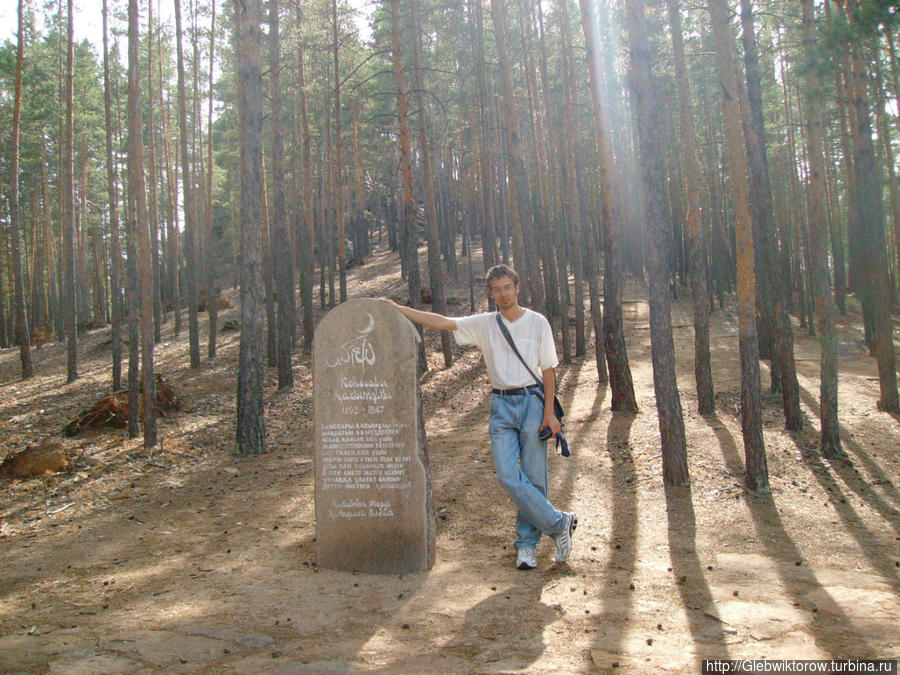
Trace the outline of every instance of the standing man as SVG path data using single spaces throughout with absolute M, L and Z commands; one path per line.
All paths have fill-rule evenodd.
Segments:
M 386 300 L 411 321 L 439 330 L 452 330 L 459 345 L 475 344 L 481 349 L 492 384 L 490 431 L 493 458 L 498 479 L 518 508 L 516 531 L 517 568 L 524 570 L 537 568 L 535 550 L 542 533 L 551 536 L 556 544 L 556 562 L 564 562 L 568 559 L 577 522 L 575 514 L 555 509 L 547 497 L 547 442 L 538 437 L 542 430 L 549 429 L 553 438 L 561 429 L 561 422 L 555 415 L 553 405 L 555 386 L 554 369 L 558 363 L 552 331 L 545 316 L 518 305 L 519 282 L 517 273 L 506 265 L 496 265 L 488 271 L 486 279 L 487 291 L 494 300 L 519 352 L 532 373 L 541 373 L 545 395 L 509 345 L 497 324 L 496 313 L 485 313 L 457 318 L 452 318 L 399 305 L 390 300 Z

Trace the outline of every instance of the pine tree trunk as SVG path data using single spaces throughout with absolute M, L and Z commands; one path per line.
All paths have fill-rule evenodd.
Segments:
M 593 103 L 593 115 L 599 154 L 599 170 L 601 190 L 601 204 L 602 238 L 604 245 L 604 279 L 603 338 L 611 391 L 611 410 L 634 413 L 638 410 L 624 336 L 622 313 L 621 262 L 619 243 L 621 239 L 620 214 L 613 201 L 617 188 L 618 171 L 615 165 L 610 117 L 603 115 L 608 106 L 602 95 L 601 76 L 598 50 L 601 44 L 598 26 L 597 4 L 595 0 L 580 0 L 582 26 L 585 37 Z
M 40 141 L 41 147 L 41 194 L 42 212 L 41 237 L 43 241 L 44 253 L 43 257 L 46 269 L 47 295 L 46 311 L 41 317 L 42 325 L 46 330 L 48 335 L 52 332 L 57 303 L 57 288 L 54 275 L 54 258 L 53 253 L 55 245 L 52 223 L 48 161 L 46 149 L 47 143 L 46 135 L 42 132 Z
M 301 274 L 301 298 L 303 309 L 304 353 L 311 353 L 314 334 L 313 299 L 314 258 L 316 249 L 313 210 L 313 186 L 309 128 L 306 101 L 306 86 L 304 74 L 304 55 L 302 41 L 298 48 L 298 102 L 301 123 L 302 143 L 302 175 L 303 179 L 302 196 L 303 237 L 297 239 L 305 240 L 300 264 Z M 301 12 L 298 6 L 298 26 L 302 24 Z
M 45 234 L 47 247 L 48 275 L 48 314 L 49 318 L 47 326 L 48 333 L 55 331 L 61 340 L 64 336 L 61 330 L 60 296 L 62 292 L 60 283 L 62 279 L 61 274 L 60 256 L 58 251 L 61 240 L 57 243 L 52 226 L 51 215 L 48 159 L 46 150 L 48 142 L 47 134 L 43 132 L 41 142 L 42 186 L 45 217 Z M 61 192 L 60 185 L 57 190 L 58 196 Z M 62 228 L 60 223 L 60 234 L 62 234 Z M 56 203 L 60 203 L 59 196 Z
M 266 345 L 267 367 L 277 367 L 277 323 L 275 307 L 275 298 L 269 210 L 268 185 L 266 178 L 266 158 L 264 149 L 262 161 L 263 176 L 262 181 L 262 268 L 263 272 L 266 322 Z
M 143 151 L 143 125 L 141 99 L 139 44 L 139 19 L 138 0 L 128 0 L 128 99 L 127 103 L 128 123 L 128 183 L 129 197 L 133 207 L 131 214 L 136 220 L 132 229 L 137 235 L 137 258 L 140 280 L 140 298 L 142 401 L 142 408 L 145 449 L 149 450 L 157 444 L 157 409 L 155 389 L 153 354 L 154 346 L 153 323 L 153 281 L 151 251 L 151 239 L 147 209 Z
M 663 481 L 666 486 L 679 486 L 689 484 L 684 425 L 675 369 L 675 355 L 671 321 L 671 301 L 667 265 L 670 254 L 671 239 L 665 212 L 665 178 L 662 163 L 662 150 L 659 136 L 661 127 L 650 66 L 654 61 L 646 34 L 644 0 L 626 0 L 631 61 L 631 76 L 639 135 L 645 206 L 649 229 L 648 257 L 650 321 L 653 378 L 661 441 L 663 468 Z
M 754 492 L 768 493 L 768 474 L 762 430 L 759 363 L 755 310 L 755 284 L 753 231 L 749 206 L 749 190 L 745 139 L 742 132 L 740 106 L 740 94 L 735 65 L 736 52 L 733 34 L 729 23 L 725 0 L 709 0 L 712 28 L 716 46 L 718 74 L 722 91 L 722 104 L 731 188 L 733 195 L 737 250 L 739 343 L 741 368 L 742 429 L 745 451 L 747 487 Z
M 339 62 L 340 30 L 337 0 L 332 0 L 331 7 L 332 17 L 332 24 L 334 80 L 333 89 L 334 99 L 334 180 L 335 196 L 334 200 L 337 243 L 337 257 L 336 261 L 338 269 L 340 302 L 345 302 L 347 298 L 346 259 L 346 240 L 344 218 L 342 148 L 341 89 L 340 60 Z
M 154 117 L 153 38 L 154 31 L 153 8 L 153 0 L 147 3 L 148 11 L 147 57 L 147 86 L 146 108 L 148 112 L 147 127 L 148 132 L 147 159 L 149 194 L 148 211 L 151 248 L 153 281 L 152 288 L 154 339 L 157 343 L 161 341 L 162 312 L 160 286 L 161 281 L 159 247 L 159 211 L 158 178 L 156 156 L 156 137 Z M 162 80 L 159 87 L 163 86 Z
M 401 46 L 400 5 L 399 0 L 391 0 L 391 22 L 392 62 L 398 113 L 400 164 L 402 176 L 403 202 L 401 233 L 401 256 L 406 258 L 410 304 L 417 308 L 421 303 L 421 285 L 417 249 L 417 235 L 415 229 L 415 206 L 413 194 L 413 181 L 411 161 L 411 144 L 409 128 L 408 95 L 403 68 Z M 426 372 L 428 367 L 420 348 L 420 358 L 421 372 Z
M 511 68 L 507 43 L 508 35 L 505 0 L 491 0 L 490 4 L 497 52 L 503 111 L 503 138 L 506 160 L 506 182 L 509 193 L 508 218 L 504 221 L 509 223 L 512 235 L 514 263 L 523 273 L 521 283 L 523 296 L 533 306 L 539 307 L 543 305 L 542 281 L 536 256 L 526 256 L 524 238 L 525 222 L 531 215 L 524 198 L 527 188 L 526 177 L 520 139 L 520 128 L 511 77 Z
M 792 100 L 793 94 L 784 65 L 782 65 L 785 116 L 787 133 L 786 151 L 787 155 L 786 168 L 788 180 L 783 181 L 784 202 L 788 205 L 789 215 L 786 219 L 793 225 L 790 229 L 793 235 L 791 265 L 785 267 L 792 270 L 785 281 L 785 286 L 797 288 L 799 300 L 797 311 L 799 315 L 801 327 L 808 327 L 808 335 L 814 335 L 814 321 L 812 317 L 812 300 L 809 281 L 804 272 L 810 268 L 808 240 L 808 234 L 800 197 L 800 181 L 797 169 L 797 144 L 795 138 L 794 106 Z
M 851 96 L 847 82 L 849 78 L 849 60 L 843 56 L 840 70 L 835 76 L 837 84 L 837 103 L 840 114 L 841 134 L 841 151 L 845 173 L 847 209 L 847 288 L 852 291 L 859 292 L 861 287 L 860 274 L 860 260 L 859 243 L 861 238 L 857 200 L 857 174 L 851 136 L 850 128 L 854 126 L 852 108 L 848 103 Z
M 208 326 L 207 355 L 211 359 L 216 357 L 216 351 L 218 312 L 217 302 L 219 293 L 217 277 L 218 245 L 221 239 L 216 234 L 214 222 L 212 184 L 213 170 L 213 125 L 216 13 L 216 1 L 212 0 L 210 31 L 208 112 L 207 110 L 207 165 L 205 193 L 206 215 L 203 229 L 204 233 L 205 283 L 209 300 L 207 304 Z
M 545 313 L 552 326 L 558 326 L 561 336 L 568 336 L 568 326 L 564 324 L 560 309 L 559 284 L 554 258 L 554 232 L 552 226 L 551 202 L 548 185 L 550 181 L 547 158 L 547 142 L 543 122 L 548 118 L 546 97 L 539 87 L 531 46 L 533 39 L 531 27 L 534 21 L 533 12 L 535 8 L 531 3 L 519 3 L 522 11 L 521 24 L 524 40 L 526 78 L 531 112 L 530 141 L 533 148 L 531 163 L 534 167 L 536 192 L 533 198 L 536 235 L 539 245 L 545 295 Z M 604 383 L 608 381 L 605 361 L 602 357 L 602 319 L 595 251 L 588 247 L 586 253 L 591 259 L 585 261 L 585 272 L 590 288 L 591 314 L 595 330 L 595 356 L 601 356 L 597 361 L 599 380 Z
M 291 356 L 293 343 L 292 334 L 294 323 L 293 248 L 289 231 L 285 192 L 284 148 L 283 135 L 280 68 L 281 70 L 279 7 L 278 0 L 269 0 L 269 20 L 271 105 L 270 118 L 272 145 L 272 204 L 271 257 L 273 266 L 275 299 L 277 303 L 277 362 L 279 391 L 293 387 Z
M 861 237 L 859 241 L 861 260 L 865 262 L 860 271 L 861 281 L 860 298 L 864 314 L 869 317 L 878 369 L 881 398 L 878 405 L 880 409 L 892 412 L 900 411 L 892 332 L 892 319 L 882 191 L 883 184 L 873 148 L 871 122 L 864 64 L 858 51 L 851 51 L 851 72 L 853 76 L 850 89 L 856 124 L 852 130 L 859 224 Z
M 248 0 L 235 6 L 236 22 L 239 27 L 239 55 L 238 62 L 240 114 L 241 172 L 241 326 L 237 403 L 236 448 L 239 455 L 259 454 L 265 451 L 265 427 L 263 394 L 265 349 L 263 332 L 264 292 L 262 261 L 263 246 L 262 241 L 263 215 L 261 202 L 263 187 L 262 136 L 262 65 L 261 4 L 260 0 Z
M 897 175 L 894 167 L 895 155 L 893 149 L 890 127 L 887 118 L 887 114 L 884 109 L 886 96 L 883 87 L 875 106 L 876 120 L 879 130 L 879 139 L 884 156 L 885 164 L 888 170 L 888 181 L 890 217 L 893 233 L 893 251 L 889 249 L 889 253 L 895 253 L 900 246 L 900 188 L 897 184 Z M 896 283 L 900 277 L 900 268 L 895 263 L 892 278 L 891 294 L 894 298 L 894 291 L 896 287 Z M 888 263 L 889 269 L 892 258 L 889 254 Z
M 694 337 L 694 369 L 698 400 L 698 412 L 702 415 L 712 415 L 716 411 L 709 345 L 709 327 L 710 301 L 707 283 L 707 256 L 701 231 L 702 217 L 701 188 L 696 146 L 696 133 L 692 116 L 680 11 L 678 0 L 667 0 L 668 15 L 673 47 L 674 64 L 681 139 L 687 187 L 687 211 L 690 273 L 693 299 Z
M 178 106 L 179 130 L 181 153 L 183 205 L 185 223 L 184 236 L 186 292 L 188 308 L 189 346 L 190 368 L 200 368 L 198 309 L 197 266 L 196 243 L 197 221 L 196 190 L 193 182 L 189 152 L 189 139 L 187 123 L 184 62 L 182 34 L 181 0 L 175 0 L 175 5 Z
M 140 301 L 141 293 L 138 266 L 136 219 L 134 205 L 129 194 L 126 212 L 126 244 L 128 289 L 127 287 L 128 309 L 128 328 L 129 356 L 127 377 L 128 385 L 128 438 L 136 438 L 140 433 L 140 352 L 141 348 L 140 335 Z
M 6 317 L 6 295 L 4 290 L 3 275 L 0 273 L 0 348 L 7 348 L 9 344 Z M 0 246 L 0 258 L 3 255 L 5 246 Z
M 831 225 L 829 234 L 833 261 L 834 293 L 835 303 L 841 315 L 846 315 L 846 276 L 845 253 L 837 193 L 838 193 L 835 166 L 835 159 L 829 155 L 826 148 L 825 168 L 826 174 L 826 188 L 828 196 L 828 219 Z
M 748 114 L 744 125 L 746 140 L 750 182 L 751 212 L 754 225 L 757 279 L 757 289 L 762 295 L 756 299 L 761 321 L 771 339 L 771 357 L 772 391 L 781 390 L 786 429 L 797 432 L 803 427 L 799 401 L 799 391 L 793 349 L 793 335 L 787 307 L 786 285 L 777 262 L 773 205 L 767 158 L 765 153 L 766 137 L 762 105 L 762 93 L 751 0 L 741 0 L 742 32 L 747 83 Z
M 414 36 L 413 53 L 414 84 L 416 91 L 416 104 L 419 109 L 419 123 L 418 127 L 419 151 L 421 156 L 425 199 L 429 278 L 431 290 L 433 311 L 441 314 L 445 314 L 446 308 L 443 273 L 440 262 L 439 238 L 430 145 L 428 140 L 427 119 L 423 95 L 424 87 L 419 58 L 421 49 L 419 12 L 421 11 L 420 0 L 412 0 L 412 18 Z M 441 343 L 445 368 L 452 366 L 451 337 L 448 331 L 441 331 Z
M 166 216 L 165 267 L 164 300 L 166 304 L 164 314 L 171 308 L 174 315 L 173 334 L 179 337 L 181 330 L 181 304 L 183 300 L 180 287 L 178 227 L 177 150 L 174 158 L 170 153 L 168 124 L 169 108 L 163 101 L 163 87 L 160 86 L 158 103 L 161 115 L 167 210 Z M 162 40 L 157 40 L 157 55 L 158 77 L 160 82 L 164 81 L 162 67 Z
M 14 297 L 16 336 L 19 344 L 22 379 L 28 379 L 34 375 L 30 347 L 31 340 L 26 309 L 20 236 L 19 211 L 19 140 L 22 90 L 22 73 L 24 54 L 24 32 L 25 28 L 23 0 L 17 0 L 17 39 L 12 132 L 10 142 L 10 198 L 9 202 L 10 220 L 10 233 L 14 282 Z
M 823 111 L 825 107 L 818 73 L 814 65 L 816 57 L 816 38 L 813 0 L 802 0 L 803 22 L 803 42 L 806 61 L 805 67 L 810 194 L 809 203 L 810 225 L 810 245 L 813 268 L 810 275 L 813 283 L 821 350 L 820 359 L 820 450 L 826 458 L 845 457 L 839 433 L 838 408 L 838 368 L 837 347 L 834 329 L 835 307 L 829 287 L 827 251 L 828 229 L 826 203 Z
M 33 239 L 34 245 L 34 271 L 31 284 L 32 306 L 31 323 L 35 328 L 40 327 L 47 329 L 49 324 L 49 318 L 45 278 L 47 270 L 47 240 L 50 228 L 46 225 L 49 221 L 49 200 L 44 200 L 45 178 L 43 139 L 41 139 L 41 172 L 40 187 L 33 190 L 33 212 L 35 220 L 35 226 Z
M 85 172 L 87 160 L 82 162 L 74 194 L 76 200 L 74 205 L 75 221 L 76 255 L 76 292 L 77 302 L 78 328 L 84 330 L 92 321 L 90 295 L 90 287 L 88 282 L 86 257 L 88 248 L 87 243 L 86 194 L 87 181 Z M 81 157 L 86 158 L 87 154 L 85 146 L 86 140 L 82 145 Z
M 101 255 L 104 253 L 98 223 L 91 228 L 90 237 L 90 248 L 92 271 L 93 305 L 92 310 L 96 321 L 105 325 L 107 301 L 105 295 L 105 281 L 108 276 L 101 261 Z
M 564 90 L 564 119 L 565 175 L 564 180 L 570 240 L 570 254 L 574 280 L 575 356 L 579 357 L 585 355 L 585 322 L 583 297 L 584 293 L 583 284 L 584 279 L 583 258 L 582 212 L 578 187 L 578 173 L 576 159 L 576 136 L 575 96 L 573 88 L 575 78 L 572 60 L 572 42 L 567 9 L 567 0 L 559 0 L 558 5 L 562 38 L 562 66 Z
M 74 67 L 73 0 L 67 0 L 67 27 L 64 87 L 65 114 L 63 148 L 62 146 L 63 160 L 61 184 L 61 206 L 63 241 L 63 281 L 62 285 L 64 321 L 65 332 L 67 340 L 67 382 L 72 382 L 78 378 L 77 363 L 77 320 L 75 250 L 74 177 L 73 157 L 74 151 L 73 140 L 74 118 Z
M 493 164 L 487 134 L 488 97 L 485 73 L 485 66 L 482 1 L 473 0 L 475 21 L 475 65 L 478 102 L 478 159 L 479 193 L 481 201 L 483 263 L 485 271 L 496 264 L 496 232 L 494 220 L 493 193 L 491 186 L 491 177 Z
M 761 98 L 761 82 L 751 0 L 740 0 L 741 34 L 746 81 L 745 98 L 742 108 L 744 129 L 746 139 L 750 186 L 750 207 L 754 230 L 758 333 L 760 358 L 770 360 L 771 392 L 781 391 L 781 373 L 780 362 L 775 355 L 775 336 L 774 293 L 782 288 L 771 283 L 774 255 L 773 246 L 774 216 L 765 147 L 766 140 Z
M 892 197 L 892 204 L 894 208 L 893 228 L 894 250 L 895 259 L 894 263 L 895 287 L 900 291 L 900 194 L 896 199 Z M 889 50 L 889 57 L 894 88 L 894 100 L 896 105 L 900 100 L 900 75 L 897 63 L 896 49 L 889 29 L 884 33 Z M 900 115 L 894 117 L 895 124 L 900 132 Z M 895 182 L 892 178 L 891 185 L 896 191 Z M 887 132 L 883 136 L 888 137 Z M 892 162 L 888 165 L 893 166 Z

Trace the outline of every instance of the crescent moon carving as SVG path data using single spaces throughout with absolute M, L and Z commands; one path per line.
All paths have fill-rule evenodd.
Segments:
M 366 314 L 368 317 L 368 323 L 367 327 L 359 331 L 360 334 L 363 335 L 370 333 L 374 329 L 375 325 L 374 319 L 370 313 L 366 312 Z

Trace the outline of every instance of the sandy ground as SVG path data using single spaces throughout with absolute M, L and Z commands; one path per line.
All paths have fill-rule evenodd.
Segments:
M 555 565 L 551 540 L 540 543 L 538 571 L 514 569 L 514 509 L 494 479 L 487 437 L 488 380 L 478 352 L 454 346 L 455 363 L 445 370 L 434 333 L 427 334 L 431 371 L 421 379 L 438 525 L 436 565 L 429 573 L 392 577 L 319 570 L 315 545 L 311 371 L 309 357 L 297 356 L 294 391 L 278 394 L 274 369 L 267 371 L 268 454 L 244 459 L 233 454 L 238 333 L 223 333 L 218 357 L 192 372 L 188 367 L 186 336 L 173 337 L 171 314 L 156 352 L 157 368 L 186 400 L 186 409 L 161 421 L 162 447 L 150 457 L 121 431 L 105 430 L 66 440 L 60 430 L 71 417 L 109 391 L 109 331 L 94 331 L 80 341 L 80 380 L 65 385 L 65 345 L 49 344 L 35 351 L 36 378 L 20 382 L 17 350 L 0 350 L 0 457 L 45 440 L 61 441 L 72 457 L 67 472 L 29 480 L 0 480 L 0 672 L 50 673 L 282 673 L 375 670 L 389 672 L 698 672 L 703 658 L 900 658 L 900 419 L 877 410 L 877 368 L 863 347 L 858 310 L 840 322 L 840 419 L 848 461 L 827 462 L 817 452 L 818 342 L 797 327 L 796 348 L 806 426 L 800 434 L 785 433 L 777 399 L 766 395 L 763 414 L 772 494 L 760 497 L 743 490 L 736 319 L 733 308 L 715 312 L 711 329 L 718 414 L 705 418 L 696 414 L 689 297 L 680 298 L 673 311 L 692 488 L 664 490 L 652 387 L 646 292 L 634 283 L 625 292 L 628 346 L 641 412 L 634 416 L 610 413 L 608 388 L 598 385 L 593 358 L 579 358 L 559 369 L 572 458 L 550 457 L 551 494 L 557 506 L 577 512 L 580 522 L 569 564 Z M 351 296 L 404 295 L 393 256 L 383 252 L 350 274 Z M 457 287 L 458 313 L 466 312 L 468 292 Z

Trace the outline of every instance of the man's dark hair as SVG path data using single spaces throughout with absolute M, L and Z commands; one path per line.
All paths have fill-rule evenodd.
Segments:
M 514 269 L 504 264 L 500 264 L 492 267 L 488 270 L 485 280 L 486 286 L 489 292 L 491 281 L 500 279 L 504 277 L 508 277 L 512 279 L 515 285 L 519 286 L 519 279 L 518 275 Z

